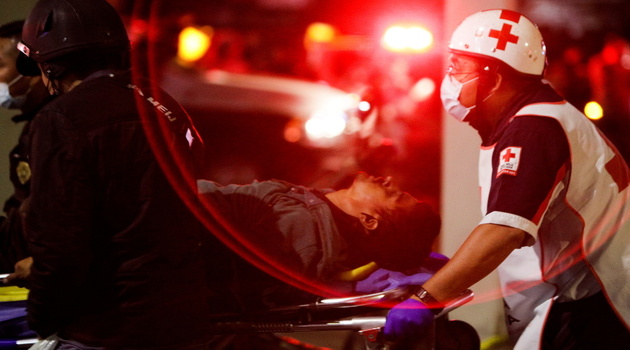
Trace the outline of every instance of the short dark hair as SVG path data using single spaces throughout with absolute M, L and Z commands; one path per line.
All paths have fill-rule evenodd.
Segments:
M 410 208 L 402 210 L 393 210 L 381 213 L 381 218 L 377 227 L 372 234 L 378 249 L 375 252 L 376 257 L 375 261 L 380 267 L 391 270 L 403 271 L 419 267 L 427 258 L 433 249 L 433 244 L 441 229 L 441 218 L 428 203 L 419 201 Z
M 20 39 L 21 37 L 23 27 L 24 23 L 24 20 L 17 20 L 19 21 L 14 21 L 0 26 L 0 38 L 11 38 Z

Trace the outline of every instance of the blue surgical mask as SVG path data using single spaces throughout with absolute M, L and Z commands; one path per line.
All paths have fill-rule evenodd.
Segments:
M 461 122 L 465 120 L 469 113 L 475 106 L 467 107 L 462 105 L 459 99 L 463 86 L 479 78 L 477 77 L 463 83 L 461 83 L 450 74 L 446 74 L 441 85 L 441 98 L 443 105 L 447 112 Z
M 24 77 L 20 75 L 8 83 L 0 82 L 0 107 L 11 109 L 17 109 L 21 108 L 24 104 L 26 97 L 25 95 L 19 96 L 15 96 L 15 97 L 10 94 L 10 86 L 11 86 L 22 78 Z

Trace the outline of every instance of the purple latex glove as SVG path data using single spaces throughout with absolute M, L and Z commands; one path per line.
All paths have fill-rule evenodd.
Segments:
M 378 269 L 365 279 L 357 282 L 355 288 L 355 292 L 363 294 L 368 294 L 380 292 L 407 285 L 422 285 L 433 275 L 429 273 L 418 273 L 410 275 L 406 275 L 400 272 L 383 269 Z
M 434 313 L 422 303 L 414 299 L 408 299 L 394 306 L 387 315 L 383 333 L 386 340 L 393 341 L 418 340 L 424 335 L 431 326 L 434 320 Z

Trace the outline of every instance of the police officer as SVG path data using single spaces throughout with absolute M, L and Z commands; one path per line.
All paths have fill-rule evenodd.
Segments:
M 192 167 L 192 151 L 199 141 L 187 115 L 169 96 L 149 83 L 132 79 L 130 68 L 130 45 L 124 25 L 115 10 L 104 0 L 40 0 L 25 21 L 22 39 L 18 47 L 24 55 L 18 66 L 23 72 L 40 68 L 42 79 L 50 93 L 57 97 L 43 108 L 33 121 L 30 134 L 31 194 L 26 215 L 26 232 L 33 263 L 24 283 L 29 287 L 28 316 L 30 326 L 41 338 L 57 334 L 63 349 L 105 348 L 146 349 L 202 349 L 208 341 L 203 320 L 208 312 L 200 253 L 201 230 L 195 218 L 184 202 L 196 199 L 195 178 Z

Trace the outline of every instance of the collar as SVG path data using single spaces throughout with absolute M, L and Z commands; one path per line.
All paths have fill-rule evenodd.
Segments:
M 496 143 L 501 137 L 505 129 L 510 123 L 517 112 L 526 105 L 539 102 L 559 101 L 563 99 L 547 84 L 542 82 L 539 84 L 533 84 L 531 87 L 520 92 L 516 95 L 505 105 L 501 111 L 497 113 L 497 123 L 493 125 L 486 123 L 480 122 L 475 125 L 471 124 L 478 132 L 482 139 L 482 146 L 490 146 Z M 483 110 L 478 111 L 483 113 Z
M 364 227 L 360 224 L 359 219 L 346 213 L 329 200 L 322 191 L 318 190 L 313 190 L 313 193 L 319 198 L 325 202 L 329 207 L 334 220 L 338 228 L 340 233 L 346 238 L 355 237 L 359 237 L 364 236 Z

